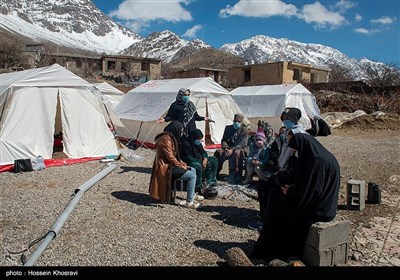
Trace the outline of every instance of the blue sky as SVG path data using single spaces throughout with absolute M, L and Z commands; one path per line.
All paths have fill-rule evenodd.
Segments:
M 158 31 L 169 30 L 187 40 L 200 39 L 217 49 L 225 43 L 235 43 L 252 37 L 256 35 L 264 35 L 276 38 L 286 38 L 304 43 L 315 43 L 332 47 L 355 59 L 366 58 L 387 63 L 400 64 L 400 0 L 363 0 L 355 1 L 345 0 L 321 1 L 253 0 L 233 0 L 229 1 L 213 0 L 92 0 L 96 6 L 113 19 L 143 37 L 147 37 L 150 33 Z

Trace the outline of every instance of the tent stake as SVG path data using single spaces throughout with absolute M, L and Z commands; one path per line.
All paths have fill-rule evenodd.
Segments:
M 23 266 L 32 266 L 35 262 L 47 248 L 51 240 L 55 238 L 57 234 L 76 206 L 86 190 L 93 186 L 97 182 L 103 178 L 116 168 L 116 164 L 111 164 L 111 165 L 90 179 L 82 185 L 77 189 L 75 190 L 72 198 L 67 206 L 54 224 L 51 230 L 49 231 L 44 239 L 37 249 L 33 252 L 32 256 L 26 262 Z

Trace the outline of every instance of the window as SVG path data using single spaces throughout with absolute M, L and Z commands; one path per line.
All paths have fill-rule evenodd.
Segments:
M 148 71 L 149 69 L 149 62 L 141 62 L 141 71 Z
M 251 69 L 248 69 L 244 70 L 244 82 L 250 82 L 251 80 Z
M 115 63 L 116 65 L 115 61 L 108 61 L 107 64 L 107 69 L 110 70 L 115 70 Z
M 126 72 L 127 70 L 127 62 L 121 62 L 121 70 L 122 72 Z
M 301 74 L 302 76 L 301 69 L 293 69 L 293 80 L 295 80 L 300 81 L 301 79 Z

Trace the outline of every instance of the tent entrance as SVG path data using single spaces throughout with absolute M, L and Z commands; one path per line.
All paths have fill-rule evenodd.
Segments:
M 63 151 L 63 131 L 62 126 L 61 109 L 60 94 L 58 91 L 57 98 L 57 106 L 55 118 L 54 131 L 53 133 L 54 137 L 53 151 L 52 158 L 68 158 L 68 157 Z

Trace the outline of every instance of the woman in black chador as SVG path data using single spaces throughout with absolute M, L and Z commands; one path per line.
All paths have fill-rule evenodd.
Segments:
M 301 133 L 297 133 L 288 137 L 290 140 L 288 145 L 297 153 L 298 159 L 296 163 L 294 184 L 290 186 L 286 185 L 271 190 L 267 206 L 264 217 L 263 226 L 259 237 L 253 249 L 252 254 L 253 258 L 262 259 L 269 261 L 276 258 L 286 260 L 290 257 L 301 257 L 310 225 L 318 221 L 325 222 L 333 220 L 336 214 L 340 181 L 340 169 L 336 159 L 320 142 L 310 135 Z

